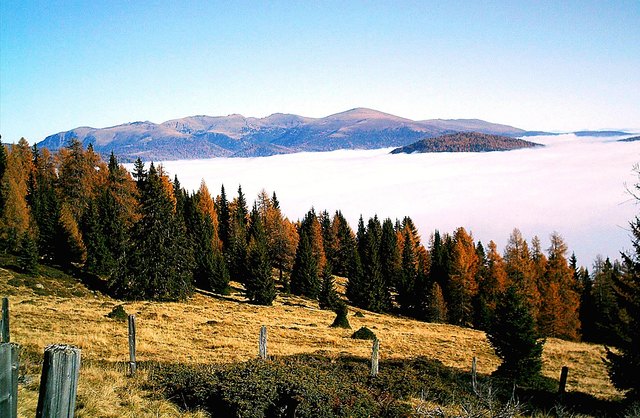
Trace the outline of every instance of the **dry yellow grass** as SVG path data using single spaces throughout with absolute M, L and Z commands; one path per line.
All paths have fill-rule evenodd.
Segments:
M 80 406 L 77 416 L 192 416 L 180 413 L 174 405 L 144 391 L 140 383 L 144 376 L 134 379 L 127 378 L 123 362 L 128 361 L 127 324 L 106 317 L 113 307 L 122 303 L 126 311 L 137 315 L 138 360 L 195 363 L 234 362 L 257 357 L 258 332 L 261 325 L 268 326 L 269 355 L 286 355 L 321 351 L 334 354 L 348 354 L 366 357 L 370 354 L 370 342 L 351 339 L 352 330 L 329 328 L 336 314 L 318 309 L 317 302 L 290 296 L 279 296 L 272 307 L 250 305 L 238 294 L 223 298 L 199 294 L 182 303 L 134 302 L 123 303 L 100 295 L 66 298 L 36 295 L 31 289 L 24 287 L 15 288 L 6 283 L 13 273 L 0 269 L 0 295 L 11 291 L 11 340 L 41 350 L 50 343 L 63 343 L 75 345 L 82 349 L 83 361 L 78 396 Z M 491 373 L 499 363 L 483 332 L 447 325 L 429 323 L 363 311 L 364 317 L 354 317 L 351 309 L 349 319 L 353 329 L 366 326 L 373 330 L 381 341 L 381 358 L 408 358 L 422 356 L 438 359 L 446 365 L 468 370 L 473 356 L 477 356 L 479 373 Z M 604 353 L 602 346 L 549 339 L 545 345 L 543 374 L 557 379 L 564 364 L 570 367 L 568 390 L 583 391 L 602 398 L 613 398 L 621 395 L 610 384 L 601 358 Z M 37 402 L 37 381 L 20 390 L 20 416 L 32 416 Z

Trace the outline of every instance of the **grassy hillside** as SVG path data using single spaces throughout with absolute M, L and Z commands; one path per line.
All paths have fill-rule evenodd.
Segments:
M 82 348 L 82 365 L 78 394 L 78 417 L 99 416 L 203 416 L 204 413 L 186 414 L 148 387 L 144 368 L 136 379 L 126 378 L 128 354 L 126 323 L 106 317 L 116 305 L 122 304 L 127 312 L 137 315 L 138 361 L 188 364 L 237 362 L 256 358 L 259 327 L 264 324 L 268 327 L 270 355 L 281 356 L 305 353 L 319 353 L 329 356 L 343 355 L 365 357 L 370 356 L 371 342 L 350 339 L 352 332 L 362 326 L 372 329 L 381 341 L 381 359 L 412 359 L 420 356 L 440 360 L 444 365 L 468 371 L 473 356 L 478 357 L 478 373 L 489 374 L 497 367 L 498 361 L 482 332 L 448 325 L 426 323 L 399 317 L 363 312 L 364 317 L 356 317 L 351 309 L 349 315 L 352 330 L 328 328 L 336 314 L 318 309 L 317 302 L 295 297 L 279 296 L 272 307 L 255 306 L 244 302 L 238 284 L 230 296 L 223 297 L 199 293 L 184 303 L 121 302 L 90 290 L 73 278 L 53 269 L 42 267 L 38 278 L 24 276 L 12 270 L 10 261 L 0 271 L 0 295 L 10 297 L 12 340 L 24 346 L 18 415 L 26 417 L 34 416 L 40 372 L 40 363 L 44 347 L 53 343 L 68 343 Z M 556 380 L 563 365 L 569 366 L 568 391 L 581 391 L 602 399 L 615 399 L 621 396 L 609 382 L 601 359 L 605 353 L 602 346 L 549 339 L 545 345 L 543 374 Z

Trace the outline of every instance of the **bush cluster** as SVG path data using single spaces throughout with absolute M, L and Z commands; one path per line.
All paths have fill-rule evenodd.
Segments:
M 330 358 L 317 355 L 300 355 L 291 357 L 276 358 L 268 362 L 257 360 L 237 364 L 208 366 L 160 365 L 153 368 L 150 374 L 151 380 L 155 386 L 161 388 L 168 398 L 179 400 L 180 405 L 186 405 L 193 410 L 200 409 L 219 416 L 266 417 L 281 417 L 292 416 L 301 417 L 397 417 L 410 415 L 411 407 L 407 400 L 412 397 L 417 397 L 426 390 L 441 401 L 452 398 L 451 394 L 461 389 L 464 379 L 460 379 L 460 386 L 451 383 L 451 378 L 444 385 L 439 378 L 455 376 L 455 372 L 432 360 L 393 361 L 381 363 L 381 373 L 375 378 L 369 377 L 369 360 L 351 357 Z

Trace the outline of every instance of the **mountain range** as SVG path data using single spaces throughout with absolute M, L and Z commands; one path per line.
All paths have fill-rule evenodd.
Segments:
M 71 139 L 76 138 L 86 147 L 90 144 L 106 158 L 113 151 L 122 162 L 130 162 L 139 157 L 145 161 L 152 161 L 222 157 L 254 157 L 299 152 L 330 151 L 340 149 L 373 149 L 405 146 L 421 140 L 459 132 L 472 132 L 510 137 L 522 137 L 551 134 L 543 131 L 526 131 L 512 126 L 487 122 L 479 119 L 434 119 L 417 121 L 366 108 L 357 108 L 321 118 L 312 118 L 289 114 L 276 113 L 263 118 L 247 117 L 237 114 L 225 116 L 212 116 L 200 115 L 171 120 L 158 124 L 147 121 L 127 123 L 105 128 L 80 127 L 48 136 L 37 145 L 54 151 L 68 144 Z M 628 134 L 623 132 L 580 131 L 574 134 L 581 136 Z
M 66 145 L 71 139 L 76 138 L 86 146 L 92 144 L 94 150 L 106 156 L 113 151 L 123 162 L 132 161 L 139 157 L 146 161 L 207 158 L 214 157 L 252 157 L 308 151 L 329 151 L 339 149 L 369 149 L 404 146 L 425 138 L 430 138 L 450 133 L 471 131 L 514 137 L 524 135 L 525 131 L 511 126 L 491 123 L 476 119 L 437 119 L 416 121 L 365 108 L 357 108 L 322 118 L 312 118 L 289 114 L 277 113 L 264 118 L 245 117 L 237 114 L 213 117 L 201 115 L 171 120 L 158 124 L 150 122 L 135 122 L 99 129 L 88 127 L 80 127 L 46 137 L 38 146 L 55 150 Z

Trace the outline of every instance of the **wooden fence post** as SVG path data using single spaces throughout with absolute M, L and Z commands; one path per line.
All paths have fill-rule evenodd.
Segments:
M 373 377 L 377 376 L 378 372 L 379 360 L 379 345 L 380 343 L 378 339 L 376 338 L 373 343 L 372 349 L 371 362 L 371 371 L 370 373 L 372 377 Z
M 9 322 L 9 302 L 7 297 L 2 298 L 2 308 L 1 331 L 1 342 L 6 343 L 10 343 Z
M 0 343 L 0 417 L 17 418 L 18 377 L 19 361 L 19 345 L 11 343 Z
M 568 368 L 567 366 L 563 366 L 561 372 L 559 387 L 558 393 L 559 395 L 563 395 L 565 393 L 568 374 Z
M 128 332 L 129 350 L 129 354 L 130 358 L 129 365 L 130 375 L 135 375 L 137 369 L 136 358 L 136 334 L 135 315 L 128 315 Z
M 473 392 L 477 395 L 478 395 L 477 384 L 477 357 L 474 356 L 472 360 L 472 386 Z
M 267 352 L 267 331 L 266 326 L 262 325 L 260 330 L 259 343 L 259 355 L 260 359 L 265 360 L 267 360 L 268 357 Z
M 36 411 L 36 418 L 73 418 L 75 409 L 77 388 L 80 366 L 80 358 L 81 350 L 75 347 L 67 345 L 51 345 L 45 348 L 44 358 L 38 403 Z

